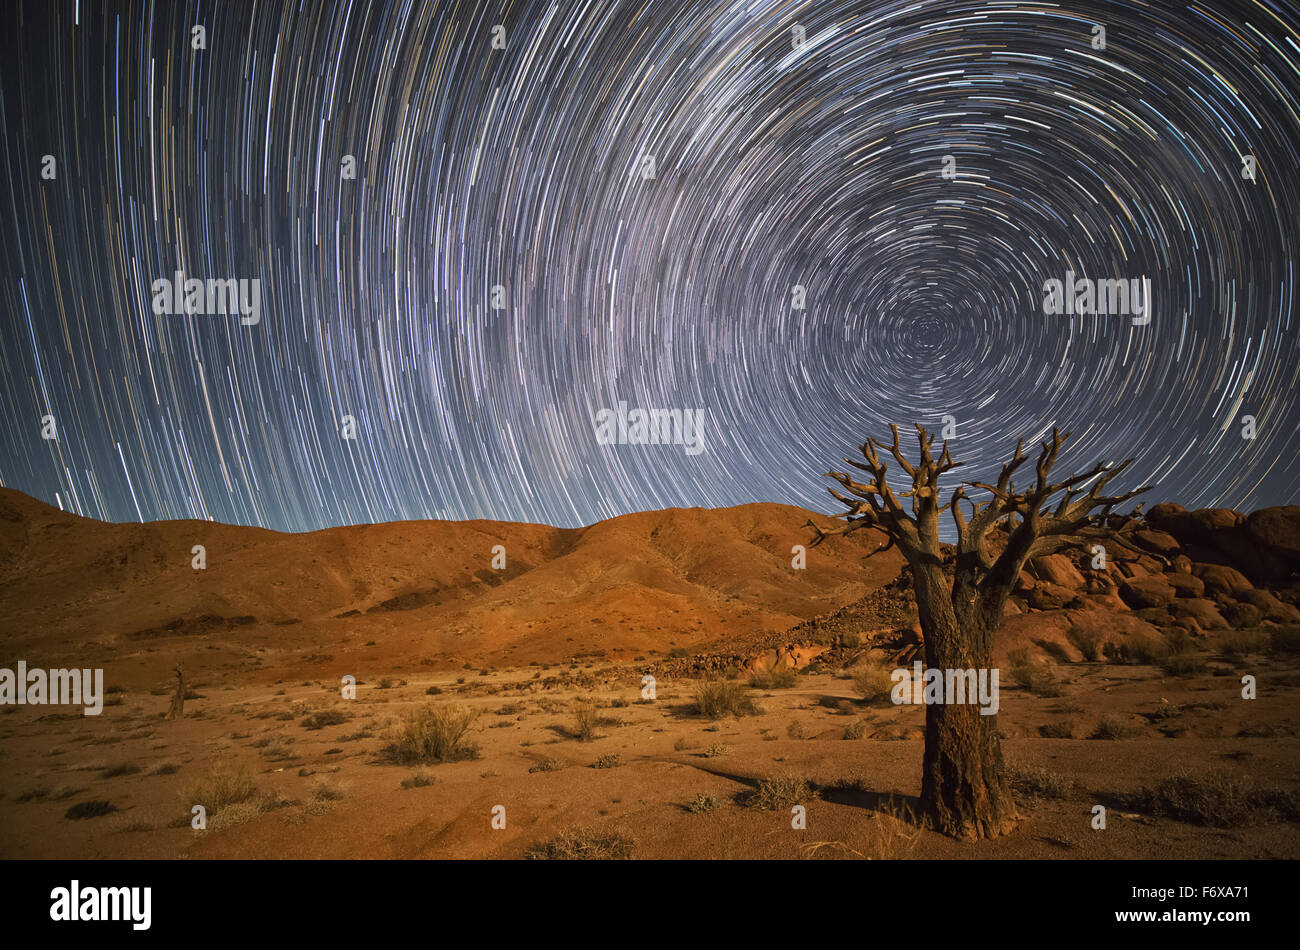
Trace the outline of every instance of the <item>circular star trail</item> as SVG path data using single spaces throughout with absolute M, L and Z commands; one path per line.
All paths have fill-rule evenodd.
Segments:
M 822 472 L 892 422 L 948 429 L 963 479 L 988 478 L 1015 447 L 1059 426 L 1075 433 L 1062 466 L 1135 456 L 1130 485 L 1155 483 L 1152 499 L 1247 508 L 1293 501 L 1300 478 L 1296 294 L 1300 225 L 1300 16 L 1269 0 L 1235 4 L 647 2 L 38 3 L 5 5 L 0 208 L 0 483 L 108 521 L 195 517 L 288 530 L 410 518 L 499 518 L 572 526 L 635 510 L 773 500 L 827 509 Z M 702 411 L 704 446 L 600 444 L 593 419 L 618 406 Z M 258 280 L 261 319 L 247 326 L 237 314 L 155 312 L 155 280 Z M 1044 313 L 1047 280 L 1146 280 L 1149 323 L 1121 314 Z

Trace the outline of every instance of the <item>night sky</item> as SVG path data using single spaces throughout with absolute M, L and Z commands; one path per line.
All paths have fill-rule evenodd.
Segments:
M 573 526 L 636 510 L 776 501 L 838 511 L 820 475 L 889 423 L 956 421 L 954 479 L 988 479 L 1016 445 L 1060 426 L 1075 433 L 1059 470 L 1136 455 L 1123 489 L 1155 482 L 1149 499 L 1249 509 L 1297 500 L 1300 360 L 1296 300 L 1300 246 L 1300 12 L 1281 4 L 874 2 L 301 2 L 7 2 L 0 13 L 4 180 L 0 200 L 0 483 L 85 515 L 116 521 L 198 518 L 292 530 L 412 518 L 500 518 Z M 1043 314 L 1044 282 L 1070 272 L 1091 278 L 1149 278 L 1153 309 L 1145 326 L 1124 315 Z M 592 417 L 621 400 L 633 407 L 704 410 L 702 453 L 676 445 L 599 445 Z M 260 280 L 260 317 L 153 312 L 153 281 L 184 277 Z M 1256 417 L 1256 439 L 1242 438 L 1242 415 Z M 356 440 L 342 438 L 343 416 L 355 417 Z M 193 49 L 193 25 L 205 27 L 206 49 Z

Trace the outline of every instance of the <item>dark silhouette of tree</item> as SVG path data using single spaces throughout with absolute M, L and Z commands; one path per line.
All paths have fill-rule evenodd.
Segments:
M 844 526 L 826 531 L 809 522 L 817 534 L 810 545 L 869 526 L 880 530 L 902 551 L 910 566 L 924 641 L 926 667 L 934 670 L 990 669 L 993 634 L 1001 622 L 1005 604 L 1027 560 L 1091 542 L 1111 542 L 1134 549 L 1117 531 L 1124 519 L 1111 517 L 1111 508 L 1151 487 L 1116 495 L 1103 494 L 1108 484 L 1132 464 L 1132 459 L 1116 464 L 1100 462 L 1089 471 L 1053 483 L 1051 473 L 1068 434 L 1054 431 L 1037 456 L 1032 487 L 1016 489 L 1012 477 L 1028 460 L 1021 441 L 994 484 L 975 482 L 956 486 L 946 503 L 940 503 L 939 477 L 957 467 L 946 442 L 937 460 L 932 455 L 933 436 L 918 423 L 919 460 L 913 464 L 901 453 L 898 425 L 891 425 L 892 445 L 870 439 L 861 448 L 865 461 L 844 460 L 871 477 L 863 482 L 844 472 L 827 472 L 847 494 L 830 487 L 831 494 L 847 507 Z M 1011 830 L 1016 808 L 1002 775 L 996 715 L 982 715 L 978 706 L 970 703 L 927 704 L 921 808 L 937 830 L 959 838 L 995 837 Z M 951 581 L 947 577 L 939 530 L 942 513 L 950 512 L 957 529 L 956 555 L 950 555 Z M 889 453 L 911 480 L 911 490 L 896 494 L 886 481 L 887 464 L 879 450 Z M 965 487 L 980 488 L 992 497 L 977 503 L 966 496 Z M 1003 546 L 995 556 L 990 543 L 995 527 Z

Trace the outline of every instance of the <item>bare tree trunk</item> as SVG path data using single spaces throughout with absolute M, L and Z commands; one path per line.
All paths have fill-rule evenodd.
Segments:
M 1015 810 L 1011 795 L 1001 779 L 1002 759 L 995 715 L 983 715 L 973 696 L 963 703 L 947 702 L 927 705 L 921 807 L 939 832 L 971 840 L 1006 834 L 1014 826 Z M 958 616 L 949 597 L 949 588 L 940 566 L 936 563 L 913 567 L 927 669 L 990 671 L 992 656 L 992 633 L 996 625 L 978 604 L 972 604 Z
M 169 720 L 175 720 L 183 717 L 183 709 L 185 694 L 185 686 L 183 673 L 179 665 L 174 668 L 177 678 L 177 683 L 175 692 L 173 696 L 169 710 L 166 717 Z

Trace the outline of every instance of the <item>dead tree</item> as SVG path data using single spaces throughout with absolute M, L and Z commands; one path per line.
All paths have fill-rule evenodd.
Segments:
M 183 708 L 185 696 L 185 684 L 182 670 L 178 663 L 174 669 L 177 679 L 176 689 L 171 701 L 170 707 L 166 717 L 169 721 L 183 718 Z
M 843 472 L 829 472 L 847 494 L 830 487 L 831 494 L 847 507 L 845 525 L 827 531 L 809 523 L 817 533 L 811 545 L 867 527 L 880 529 L 900 549 L 911 567 L 927 668 L 942 670 L 991 669 L 993 634 L 1002 620 L 1005 603 L 1028 559 L 1060 552 L 1076 545 L 1113 540 L 1129 548 L 1111 525 L 1110 509 L 1147 488 L 1116 495 L 1103 495 L 1106 486 L 1132 463 L 1099 463 L 1089 471 L 1053 483 L 1050 476 L 1062 444 L 1070 437 L 1055 430 L 1038 454 L 1033 485 L 1023 491 L 1014 487 L 1013 476 L 1028 460 L 1021 441 L 994 484 L 975 482 L 957 486 L 945 504 L 940 501 L 939 477 L 957 466 L 946 442 L 938 459 L 932 457 L 933 436 L 918 423 L 919 460 L 913 464 L 901 453 L 898 425 L 891 425 L 892 445 L 870 439 L 861 449 L 866 462 L 844 461 L 871 476 L 862 482 Z M 996 715 L 984 715 L 971 703 L 927 704 L 921 805 L 936 830 L 961 838 L 994 837 L 1011 830 L 1016 817 L 1014 803 L 1002 777 Z M 942 513 L 950 512 L 957 529 L 956 552 L 951 558 L 952 581 L 947 578 L 939 531 Z M 894 458 L 911 481 L 911 490 L 896 494 L 888 483 L 882 449 Z M 988 541 L 995 527 L 1003 533 L 1004 545 L 995 557 Z M 977 503 L 966 496 L 965 487 L 980 488 L 992 497 Z

